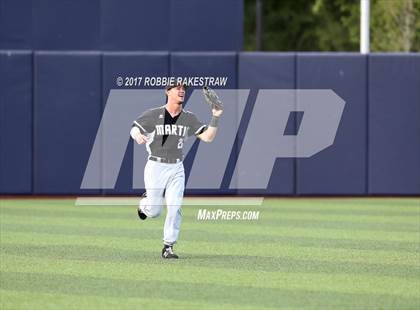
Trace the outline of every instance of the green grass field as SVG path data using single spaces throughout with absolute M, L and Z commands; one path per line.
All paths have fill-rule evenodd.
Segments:
M 185 206 L 183 224 L 179 244 L 174 248 L 182 258 L 178 260 L 163 260 L 160 256 L 162 232 L 164 217 L 140 222 L 135 215 L 135 206 L 75 206 L 74 199 L 0 199 L 1 250 L 0 309 L 256 309 L 291 308 L 334 309 L 420 309 L 420 199 L 370 199 L 265 199 L 263 206 L 237 206 L 221 207 L 225 210 L 260 210 L 260 219 L 255 221 L 197 221 L 198 209 L 211 207 Z

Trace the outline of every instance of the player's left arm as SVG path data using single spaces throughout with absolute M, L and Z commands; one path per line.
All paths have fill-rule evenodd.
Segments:
M 216 135 L 218 127 L 219 119 L 223 112 L 223 110 L 217 109 L 212 109 L 212 118 L 206 130 L 196 137 L 203 141 L 209 143 L 213 141 Z

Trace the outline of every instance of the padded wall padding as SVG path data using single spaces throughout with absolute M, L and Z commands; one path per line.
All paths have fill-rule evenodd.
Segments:
M 34 89 L 34 132 L 35 136 L 34 147 L 34 194 L 64 194 L 99 193 L 95 190 L 81 190 L 80 186 L 99 124 L 102 110 L 101 95 L 101 54 L 94 52 L 36 52 L 35 56 Z
M 30 0 L 0 0 L 0 49 L 30 49 L 32 46 L 32 6 Z
M 366 56 L 357 54 L 310 53 L 297 55 L 297 89 L 331 89 L 346 102 L 333 145 L 309 158 L 297 159 L 297 194 L 304 195 L 308 194 L 313 195 L 333 194 L 356 195 L 366 193 L 366 151 L 367 143 L 366 138 L 367 126 L 366 122 L 367 104 L 367 87 Z M 305 115 L 301 121 L 305 122 Z
M 225 143 L 223 147 L 230 152 L 228 163 L 222 180 L 221 189 L 195 188 L 186 193 L 207 194 L 233 193 L 288 195 L 420 195 L 420 74 L 420 54 L 374 54 L 367 56 L 345 53 L 258 53 L 210 52 L 77 52 L 37 52 L 0 50 L 0 194 L 99 194 L 103 192 L 113 194 L 137 194 L 141 189 L 132 190 L 133 174 L 133 143 L 129 139 L 115 189 L 111 190 L 94 189 L 80 190 L 81 183 L 97 133 L 105 104 L 111 89 L 143 88 L 118 86 L 115 79 L 119 76 L 228 76 L 227 89 L 251 89 L 243 114 L 238 112 L 235 119 L 229 119 L 226 112 L 221 122 L 231 121 L 232 128 L 240 124 L 234 144 Z M 253 189 L 237 191 L 235 186 L 231 187 L 236 165 L 236 158 L 253 111 L 258 91 L 265 88 L 278 89 L 331 89 L 346 102 L 340 124 L 333 144 L 310 158 L 279 158 L 275 162 L 267 190 Z M 205 123 L 210 119 L 210 110 L 198 99 L 200 106 L 187 101 L 186 109 L 197 113 Z M 197 141 L 184 161 L 188 177 L 199 146 Z M 288 123 L 287 134 L 293 135 L 293 122 L 305 124 L 304 113 Z M 163 104 L 165 99 L 162 91 L 162 97 L 152 103 L 156 105 Z M 102 181 L 101 168 L 92 177 Z M 143 173 L 139 167 L 139 177 Z
M 250 118 L 257 94 L 260 89 L 295 89 L 295 55 L 291 53 L 240 53 L 238 64 L 238 87 L 242 89 L 250 89 L 251 93 L 247 108 L 242 118 L 242 122 L 238 136 L 240 145 L 246 133 L 247 123 Z M 263 193 L 270 194 L 284 194 L 293 195 L 295 192 L 295 158 L 278 158 L 275 162 L 267 190 Z M 269 137 L 264 138 L 268 143 Z
M 61 0 L 0 0 L 0 49 L 65 50 L 143 51 L 240 51 L 243 44 L 243 0 L 176 0 Z
M 420 54 L 371 54 L 369 58 L 369 130 L 368 134 L 369 148 L 369 194 L 399 194 L 420 195 Z
M 32 22 L 33 49 L 44 50 L 93 50 L 98 49 L 100 41 L 100 12 L 101 0 L 75 0 L 67 1 L 47 0 L 33 1 L 33 24 Z
M 0 193 L 5 194 L 24 194 L 31 193 L 32 189 L 32 77 L 32 53 L 15 51 L 11 52 L 0 51 Z

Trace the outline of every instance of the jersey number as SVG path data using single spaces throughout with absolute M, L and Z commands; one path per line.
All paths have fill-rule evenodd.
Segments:
M 179 148 L 177 149 L 182 149 L 183 147 L 183 138 L 180 138 L 177 146 Z

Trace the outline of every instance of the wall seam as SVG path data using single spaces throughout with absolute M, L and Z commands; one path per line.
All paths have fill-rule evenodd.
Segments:
M 298 193 L 297 186 L 298 188 L 298 183 L 297 176 L 298 178 L 297 168 L 298 164 L 296 155 L 297 153 L 297 140 L 295 140 L 295 156 L 293 159 L 293 182 L 294 180 L 293 187 L 293 196 L 299 196 Z M 295 110 L 297 110 L 297 98 L 298 78 L 298 53 L 294 53 L 294 84 L 295 94 L 294 98 L 295 102 Z M 297 118 L 295 118 L 294 121 L 295 132 L 297 136 Z
M 104 59 L 104 53 L 102 50 L 100 53 L 100 77 L 99 81 L 100 85 L 100 102 L 99 106 L 100 110 L 99 117 L 99 125 L 98 130 L 99 130 L 102 119 L 103 113 L 105 109 L 104 98 L 104 77 L 103 72 L 104 72 L 103 68 L 104 64 L 103 57 Z M 103 135 L 101 135 L 101 143 L 100 141 L 101 147 L 100 145 L 101 150 L 99 160 L 99 178 L 101 186 L 100 190 L 99 188 L 99 193 L 101 196 L 105 196 L 105 190 L 103 186 L 103 154 Z
M 370 54 L 368 54 L 364 57 L 366 57 L 366 92 L 365 96 L 366 104 L 366 137 L 365 144 L 366 142 L 365 163 L 365 191 L 364 195 L 369 195 L 370 193 L 369 183 L 370 179 L 369 170 L 370 141 L 369 137 L 370 131 L 370 124 L 369 120 L 370 116 L 370 95 L 369 97 L 370 91 Z
M 36 111 L 35 107 L 36 103 L 36 69 L 37 65 L 36 64 L 35 51 L 32 51 L 32 58 L 31 56 L 32 64 L 32 87 L 31 91 L 32 95 L 31 104 L 31 110 L 32 122 L 31 126 L 32 130 L 31 144 L 32 156 L 32 166 L 31 173 L 32 171 L 31 182 L 31 195 L 36 193 L 35 187 L 36 189 L 36 174 L 37 170 L 36 165 Z

